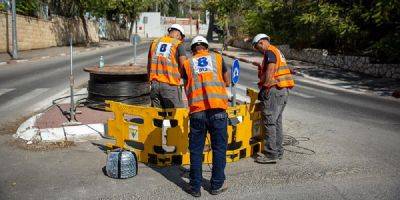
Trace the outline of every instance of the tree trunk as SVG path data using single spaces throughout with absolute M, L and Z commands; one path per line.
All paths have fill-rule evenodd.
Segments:
M 79 15 L 79 16 L 82 21 L 84 31 L 85 35 L 85 45 L 88 46 L 89 46 L 90 42 L 89 34 L 88 32 L 87 23 L 85 17 L 83 13 L 83 11 L 81 11 Z
M 213 41 L 213 35 L 214 23 L 215 19 L 214 12 L 210 12 L 209 26 L 208 29 L 207 36 L 206 36 L 208 41 Z
M 231 35 L 229 29 L 229 23 L 228 19 L 225 23 L 224 29 L 225 29 L 226 36 L 227 38 L 231 38 Z
M 133 18 L 129 18 L 130 26 L 129 32 L 129 36 L 128 40 L 130 40 L 132 36 L 132 34 L 134 23 L 135 21 L 131 19 Z
M 223 43 L 223 50 L 228 50 L 229 41 L 231 37 L 229 30 L 229 24 L 227 19 L 224 25 L 224 34 L 223 38 L 224 36 Z

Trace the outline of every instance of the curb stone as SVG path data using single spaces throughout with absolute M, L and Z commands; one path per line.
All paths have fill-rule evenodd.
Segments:
M 29 59 L 14 60 L 10 60 L 5 62 L 0 62 L 0 65 L 10 64 L 21 63 L 31 61 L 37 61 L 39 60 L 52 58 L 61 56 L 65 56 L 68 54 L 64 53 L 60 53 L 60 54 L 49 56 L 34 57 Z M 86 48 L 82 50 L 75 51 L 75 53 L 77 53 L 91 51 L 102 49 L 103 48 L 94 47 L 96 48 L 91 47 L 93 48 Z M 114 45 L 106 45 L 103 49 L 115 47 L 126 46 L 123 44 L 118 44 Z
M 227 53 L 226 52 L 222 52 L 215 49 L 209 49 L 212 51 L 216 53 L 219 53 L 223 55 L 233 59 L 237 59 L 243 62 L 252 64 L 253 65 L 257 67 L 261 66 L 261 63 L 256 61 L 252 61 L 242 57 L 238 57 Z M 297 68 L 293 68 L 292 70 L 292 74 L 301 76 L 306 78 L 305 74 L 297 70 Z M 400 90 L 397 90 L 392 93 L 392 97 L 396 98 L 400 98 Z
M 395 98 L 400 98 L 400 90 L 397 90 L 393 92 L 392 96 Z

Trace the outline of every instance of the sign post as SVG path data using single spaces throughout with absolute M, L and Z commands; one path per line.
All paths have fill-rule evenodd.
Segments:
M 133 64 L 136 64 L 136 59 L 137 49 L 137 45 L 140 41 L 140 36 L 136 34 L 135 34 L 131 36 L 131 42 L 134 46 L 134 57 Z
M 144 35 L 144 37 L 148 38 L 147 37 L 146 28 L 145 27 L 148 22 L 148 17 L 146 16 L 144 16 L 143 19 Z
M 240 70 L 239 62 L 236 58 L 233 62 L 231 69 L 231 79 L 232 87 L 231 85 L 232 101 L 232 106 L 236 106 L 236 89 L 235 85 L 237 84 L 239 80 Z
M 68 122 L 63 123 L 63 126 L 70 126 L 77 125 L 81 124 L 81 123 L 75 120 L 76 110 L 74 98 L 74 85 L 73 66 L 73 40 L 72 35 L 71 33 L 69 43 L 70 41 L 70 72 L 69 76 L 70 84 L 70 108 L 69 112 L 70 118 Z

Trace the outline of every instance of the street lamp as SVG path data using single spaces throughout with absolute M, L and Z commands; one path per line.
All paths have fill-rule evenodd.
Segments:
M 17 41 L 16 18 L 16 4 L 15 0 L 12 0 L 12 4 L 11 8 L 12 12 L 12 45 L 13 43 L 12 57 L 13 59 L 17 59 L 18 57 L 18 50 Z

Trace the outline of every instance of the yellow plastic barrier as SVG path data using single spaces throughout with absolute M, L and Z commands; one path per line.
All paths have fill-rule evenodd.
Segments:
M 151 107 L 134 106 L 112 101 L 107 101 L 107 110 L 114 112 L 114 119 L 108 119 L 108 136 L 114 137 L 116 143 L 112 144 L 106 144 L 111 148 L 122 148 L 136 152 L 139 162 L 154 164 L 160 166 L 173 165 L 185 165 L 190 163 L 188 147 L 189 119 L 188 109 L 184 108 L 170 109 L 163 109 Z M 248 89 L 246 94 L 252 98 L 250 104 L 240 104 L 234 107 L 229 107 L 227 111 L 228 115 L 228 141 L 227 162 L 237 161 L 240 159 L 250 157 L 263 149 L 261 134 L 261 119 L 258 107 L 255 103 L 257 96 L 257 92 Z M 203 163 L 212 163 L 212 153 L 209 142 L 209 134 L 206 140 L 206 144 L 203 156 Z

